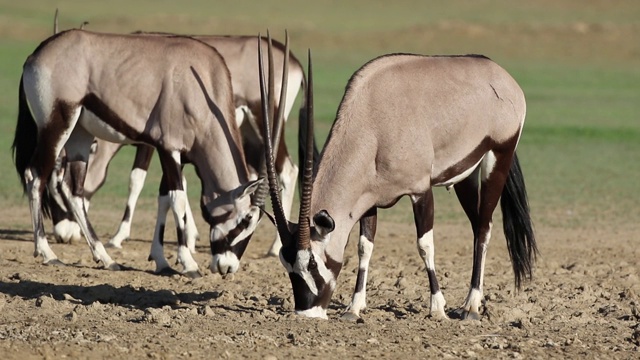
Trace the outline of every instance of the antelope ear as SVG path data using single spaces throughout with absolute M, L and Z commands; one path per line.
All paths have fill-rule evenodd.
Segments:
M 239 188 L 240 196 L 239 194 L 238 198 L 241 198 L 252 195 L 258 188 L 261 183 L 266 179 L 264 178 L 259 178 L 259 179 L 252 181 L 249 182 L 243 185 Z
M 326 210 L 321 210 L 315 215 L 314 215 L 313 219 L 315 226 L 316 232 L 322 237 L 324 237 L 335 229 L 335 222 Z

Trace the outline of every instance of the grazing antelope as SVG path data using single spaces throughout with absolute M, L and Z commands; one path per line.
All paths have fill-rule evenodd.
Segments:
M 19 115 L 13 145 L 14 161 L 25 191 L 29 197 L 35 245 L 35 256 L 42 256 L 44 264 L 60 264 L 59 260 L 48 244 L 44 233 L 42 208 L 47 184 L 63 147 L 68 164 L 53 176 L 58 178 L 57 188 L 81 228 L 96 261 L 102 262 L 105 268 L 116 270 L 121 268 L 107 253 L 88 221 L 83 199 L 83 181 L 91 145 L 95 137 L 122 143 L 143 143 L 153 146 L 158 153 L 163 172 L 163 184 L 161 188 L 169 198 L 177 229 L 178 247 L 177 262 L 183 266 L 185 276 L 200 277 L 198 266 L 187 247 L 185 239 L 186 194 L 183 186 L 181 168 L 183 161 L 194 165 L 202 186 L 201 207 L 203 217 L 210 225 L 210 242 L 225 241 L 236 244 L 248 242 L 259 220 L 259 207 L 252 204 L 250 198 L 262 181 L 249 181 L 240 136 L 236 124 L 230 75 L 223 58 L 215 49 L 199 41 L 186 37 L 153 37 L 137 35 L 102 34 L 71 29 L 53 36 L 43 42 L 25 61 L 19 92 Z M 150 257 L 156 262 L 156 272 L 171 270 L 164 255 L 161 239 L 152 246 Z M 70 172 L 72 186 L 60 180 Z
M 241 130 L 245 155 L 252 177 L 258 177 L 260 165 L 264 158 L 261 132 L 262 120 L 258 82 L 258 70 L 256 64 L 257 50 L 254 45 L 255 36 L 195 36 L 191 36 L 216 48 L 223 57 L 230 71 L 236 110 L 236 119 Z M 129 194 L 122 220 L 115 234 L 106 245 L 121 248 L 124 240 L 130 238 L 131 224 L 137 199 L 143 186 L 153 153 L 153 148 L 143 144 L 138 144 L 129 183 Z M 89 200 L 105 181 L 107 166 L 123 144 L 110 144 L 106 141 L 98 139 L 95 145 L 95 151 L 91 154 L 87 171 L 84 189 L 85 198 Z M 298 168 L 291 158 L 285 142 L 281 140 L 276 159 L 276 166 L 282 186 L 283 204 L 286 213 L 289 214 L 293 203 Z M 284 112 L 284 122 L 291 111 L 299 89 L 304 88 L 305 78 L 302 66 L 295 56 L 291 56 L 291 62 L 288 68 Z M 72 236 L 79 236 L 79 230 L 69 220 L 69 216 L 59 211 L 52 211 L 54 226 L 54 233 L 63 243 L 72 240 Z M 232 247 L 228 244 L 222 243 L 214 248 L 222 262 L 237 262 L 242 255 L 244 248 Z M 281 70 L 286 46 L 280 42 L 274 41 L 275 78 L 280 80 L 283 75 Z M 191 217 L 187 213 L 188 247 L 194 252 L 197 229 Z M 277 255 L 282 244 L 277 235 L 267 255 Z M 165 33 L 136 33 L 151 36 L 172 36 Z M 161 217 L 158 211 L 158 226 L 164 226 L 165 216 Z M 280 91 L 280 81 L 278 80 L 275 91 Z M 279 104 L 274 105 L 279 109 Z
M 236 109 L 236 119 L 241 130 L 245 155 L 252 177 L 258 177 L 260 163 L 264 159 L 261 133 L 262 119 L 258 81 L 258 70 L 255 65 L 256 49 L 253 45 L 254 36 L 227 36 L 193 35 L 189 36 L 215 47 L 225 60 L 230 71 Z M 124 240 L 129 238 L 135 206 L 146 177 L 153 153 L 153 148 L 143 144 L 136 144 L 136 154 L 129 180 L 129 194 L 123 217 L 116 233 L 106 245 L 121 248 Z M 111 144 L 98 138 L 95 145 L 95 151 L 91 153 L 84 187 L 84 192 L 87 206 L 92 196 L 104 183 L 109 163 L 123 144 Z M 276 165 L 282 187 L 283 205 L 287 214 L 292 210 L 298 168 L 289 155 L 286 143 L 282 140 L 276 159 Z M 230 243 L 220 242 L 213 248 L 215 261 L 220 271 L 236 271 L 247 243 Z M 68 242 L 79 239 L 80 233 L 79 227 L 72 220 L 72 216 L 55 204 L 51 206 L 54 226 L 54 235 L 59 242 Z M 305 86 L 304 72 L 301 63 L 293 56 L 287 75 L 288 90 L 284 94 L 287 98 L 284 116 L 285 122 L 292 109 L 299 88 Z M 195 223 L 187 206 L 187 243 L 190 250 L 195 253 L 195 243 L 198 233 Z M 159 210 L 153 242 L 157 242 L 161 231 L 164 227 L 169 204 L 168 198 L 158 202 L 163 205 Z M 284 60 L 285 45 L 274 40 L 274 58 L 276 62 L 276 79 L 282 78 L 281 65 Z M 281 246 L 281 242 L 277 234 L 267 255 L 277 256 Z M 173 36 L 166 33 L 135 33 L 152 36 Z M 254 200 L 260 206 L 265 194 Z M 314 146 L 316 158 L 319 151 Z M 54 23 L 57 24 L 57 11 Z M 53 31 L 57 32 L 56 24 Z
M 410 196 L 413 206 L 419 253 L 425 263 L 430 285 L 432 315 L 446 317 L 445 302 L 436 278 L 433 238 L 434 206 L 432 190 L 434 186 L 454 187 L 459 200 L 470 221 L 474 236 L 473 269 L 470 290 L 460 310 L 462 318 L 478 318 L 482 297 L 485 258 L 492 227 L 492 214 L 500 199 L 508 248 L 518 289 L 524 277 L 531 277 L 537 251 L 522 173 L 515 152 L 523 127 L 525 116 L 525 100 L 522 90 L 506 71 L 484 56 L 426 56 L 407 54 L 390 54 L 373 59 L 354 73 L 349 81 L 314 176 L 311 146 L 307 148 L 304 165 L 299 224 L 289 224 L 281 207 L 269 141 L 265 141 L 268 166 L 268 177 L 276 227 L 284 243 L 279 257 L 287 271 L 292 285 L 296 312 L 309 317 L 326 318 L 326 310 L 335 287 L 349 233 L 356 221 L 360 220 L 359 271 L 352 300 L 343 316 L 350 319 L 359 318 L 360 311 L 366 307 L 366 279 L 376 230 L 377 208 L 391 207 L 404 195 Z M 313 137 L 313 75 L 309 56 L 306 124 L 308 140 Z M 273 102 L 273 94 L 265 101 L 264 79 L 260 76 L 265 118 L 268 113 L 265 104 Z M 265 139 L 270 139 L 269 126 L 264 126 Z

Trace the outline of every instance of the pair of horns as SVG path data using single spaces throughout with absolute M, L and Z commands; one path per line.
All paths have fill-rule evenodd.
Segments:
M 258 35 L 258 60 L 263 119 L 263 134 L 265 150 L 266 167 L 270 193 L 276 226 L 284 245 L 292 240 L 293 235 L 290 230 L 283 210 L 279 192 L 279 185 L 277 181 L 273 151 L 274 143 L 271 139 L 271 115 L 274 109 L 273 58 L 271 41 L 268 34 L 269 76 L 269 92 L 267 93 L 264 76 L 264 69 L 262 53 L 262 36 Z M 310 248 L 311 235 L 310 226 L 310 214 L 313 172 L 313 86 L 311 53 L 309 49 L 308 56 L 308 77 L 305 103 L 306 111 L 305 119 L 299 121 L 307 121 L 307 145 L 305 151 L 299 220 L 297 246 L 299 250 Z M 286 93 L 281 90 L 279 105 L 280 114 L 284 106 Z M 288 64 L 289 49 L 288 44 L 288 34 L 286 34 L 286 57 L 285 64 Z M 281 124 L 276 124 L 275 141 L 279 138 Z M 284 75 L 282 88 L 285 88 Z M 277 122 L 281 122 L 280 115 Z
M 286 99 L 288 80 L 289 54 L 289 40 L 288 35 L 285 31 L 285 49 L 284 56 L 282 80 L 278 112 L 275 125 L 272 130 L 268 116 L 274 113 L 275 105 L 275 81 L 272 42 L 269 32 L 267 32 L 269 66 L 268 93 L 268 98 L 267 102 L 268 108 L 266 115 L 263 108 L 263 126 L 268 126 L 269 134 L 273 129 L 274 137 L 270 140 L 264 137 L 265 155 L 260 164 L 259 172 L 261 177 L 266 176 L 268 160 L 266 154 L 266 146 L 270 145 L 277 150 L 279 147 L 280 136 L 284 125 L 284 111 L 286 103 Z M 253 201 L 253 205 L 263 208 L 268 190 L 269 184 L 263 181 L 256 191 Z M 259 35 L 259 47 L 258 51 L 259 55 L 260 70 L 260 81 L 262 86 L 263 79 L 262 58 L 262 37 Z M 265 102 L 264 96 L 261 88 L 262 103 L 264 107 Z

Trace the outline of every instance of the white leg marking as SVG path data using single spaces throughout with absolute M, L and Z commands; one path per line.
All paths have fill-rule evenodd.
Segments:
M 174 216 L 174 220 L 177 225 L 179 231 L 184 231 L 185 227 L 184 216 L 185 218 L 187 203 L 187 196 L 185 192 L 181 190 L 172 190 L 168 192 L 171 199 L 172 207 Z M 193 259 L 192 254 L 185 243 L 184 245 L 179 245 L 178 250 L 178 263 L 183 265 L 185 273 L 190 272 L 198 271 L 198 263 Z
M 129 194 L 126 205 L 129 210 L 129 218 L 122 221 L 115 235 L 110 239 L 109 244 L 120 249 L 123 241 L 130 238 L 131 226 L 136 204 L 143 187 L 147 175 L 147 171 L 136 168 L 131 171 L 129 185 Z
M 30 209 L 31 213 L 32 227 L 34 231 L 34 240 L 35 246 L 34 253 L 34 257 L 43 256 L 43 263 L 48 263 L 49 261 L 56 260 L 57 257 L 50 247 L 45 236 L 39 236 L 39 225 L 43 218 L 40 211 L 41 205 L 41 199 L 37 190 L 39 187 L 41 181 L 39 177 L 34 178 L 30 170 L 28 168 L 25 172 L 25 177 L 27 180 L 27 189 L 29 196 Z
M 359 316 L 360 312 L 366 308 L 366 290 L 368 270 L 369 265 L 374 246 L 375 245 L 364 236 L 360 236 L 358 245 L 359 265 L 359 271 L 363 271 L 363 282 L 361 290 L 353 293 L 351 304 L 347 307 L 346 312 Z
M 61 186 L 63 195 L 68 199 L 71 204 L 72 209 L 71 210 L 75 217 L 77 222 L 80 227 L 91 250 L 95 261 L 102 262 L 105 268 L 110 268 L 115 263 L 107 253 L 102 243 L 97 239 L 92 239 L 90 235 L 89 225 L 84 206 L 84 199 L 80 197 L 72 195 L 71 191 L 66 183 L 62 181 Z
M 199 234 L 191 208 L 187 196 L 186 213 L 186 226 L 185 230 L 186 240 L 187 246 L 191 252 L 195 254 L 196 252 L 195 246 L 196 242 L 199 238 Z M 183 186 L 185 194 L 187 193 L 187 184 L 186 179 L 183 175 Z
M 311 318 L 315 318 L 328 319 L 327 315 L 326 314 L 326 309 L 323 308 L 319 306 L 316 306 L 310 309 L 300 311 L 296 311 L 296 314 Z
M 425 264 L 427 269 L 435 274 L 435 256 L 434 237 L 433 230 L 430 230 L 418 239 L 418 247 L 419 253 Z M 430 312 L 432 316 L 437 316 L 443 318 L 447 318 L 445 311 L 446 302 L 442 293 L 439 289 L 435 294 L 431 294 L 430 305 Z
M 492 172 L 495 166 L 497 160 L 495 155 L 492 151 L 488 151 L 483 158 L 481 165 L 481 178 L 482 180 L 486 180 Z
M 479 310 L 481 305 L 482 299 L 483 298 L 482 289 L 479 290 L 475 289 L 470 289 L 470 290 L 466 298 L 462 307 L 463 313 L 463 317 L 472 319 L 479 320 L 480 318 Z
M 171 267 L 164 255 L 163 246 L 159 239 L 163 236 L 164 227 L 166 222 L 166 217 L 171 205 L 169 196 L 158 196 L 158 205 L 156 225 L 152 242 L 149 258 L 149 260 L 154 260 L 156 264 L 156 273 Z
M 490 221 L 489 225 L 489 229 L 486 235 L 486 239 L 482 248 L 481 252 L 480 281 L 480 285 L 479 289 L 470 288 L 469 293 L 462 307 L 463 312 L 468 318 L 475 319 L 479 320 L 481 318 L 479 311 L 483 297 L 483 289 L 486 255 L 488 247 L 491 237 L 492 223 Z
M 448 317 L 445 312 L 446 301 L 441 291 L 439 291 L 431 295 L 430 300 L 430 315 L 436 317 L 447 319 Z

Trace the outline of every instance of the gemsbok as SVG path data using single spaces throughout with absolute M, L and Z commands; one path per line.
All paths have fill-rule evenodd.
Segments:
M 201 212 L 210 227 L 210 242 L 247 243 L 259 220 L 260 209 L 251 203 L 251 195 L 259 187 L 261 180 L 249 181 L 240 135 L 236 124 L 230 73 L 222 57 L 215 49 L 200 41 L 182 36 L 163 37 L 105 34 L 69 29 L 42 42 L 24 63 L 19 92 L 19 114 L 13 145 L 14 162 L 30 204 L 36 256 L 42 256 L 44 264 L 60 264 L 58 258 L 48 245 L 43 226 L 43 196 L 59 155 L 64 148 L 66 161 L 53 176 L 60 179 L 71 174 L 72 186 L 63 181 L 57 181 L 58 190 L 80 226 L 95 259 L 108 269 L 116 270 L 121 268 L 106 252 L 87 218 L 83 197 L 83 183 L 91 145 L 95 137 L 122 143 L 143 143 L 153 146 L 158 153 L 163 172 L 162 195 L 168 195 L 176 226 L 178 243 L 177 262 L 183 266 L 183 274 L 194 278 L 201 275 L 185 241 L 186 194 L 183 187 L 181 167 L 183 163 L 192 163 L 201 182 Z M 172 271 L 164 255 L 161 239 L 152 245 L 150 257 L 155 260 L 157 272 Z
M 236 110 L 236 120 L 241 131 L 245 156 L 251 177 L 255 178 L 259 177 L 260 165 L 264 160 L 261 130 L 262 118 L 258 78 L 258 70 L 256 64 L 257 50 L 255 46 L 255 36 L 220 36 L 188 35 L 216 48 L 223 57 L 230 71 Z M 129 238 L 131 233 L 131 225 L 136 203 L 143 186 L 153 153 L 153 147 L 143 144 L 135 144 L 137 149 L 129 181 L 129 194 L 121 222 L 115 234 L 106 245 L 121 248 L 123 241 Z M 110 143 L 101 139 L 97 139 L 89 159 L 84 188 L 84 195 L 88 204 L 94 194 L 105 182 L 109 163 L 123 145 Z M 283 136 L 284 129 L 282 126 L 280 144 L 276 159 L 276 165 L 282 187 L 284 213 L 290 213 L 295 193 L 295 187 L 298 174 L 298 168 L 291 158 Z M 284 122 L 288 118 L 299 90 L 305 87 L 305 77 L 302 65 L 291 53 L 288 69 L 284 113 Z M 52 219 L 54 223 L 54 235 L 62 242 L 75 241 L 80 234 L 76 224 L 69 221 L 70 217 L 62 211 L 52 211 Z M 276 83 L 275 91 L 279 92 L 282 76 L 282 66 L 285 57 L 286 45 L 273 39 Z M 241 258 L 240 248 L 222 242 L 215 249 L 221 257 Z M 188 212 L 187 217 L 188 238 L 187 243 L 193 252 L 198 231 Z M 267 255 L 277 256 L 282 243 L 276 236 Z M 172 36 L 165 33 L 138 33 L 151 36 Z M 164 218 L 158 217 L 158 226 L 164 226 Z M 279 103 L 274 106 L 279 110 Z
M 430 286 L 430 314 L 446 318 L 445 301 L 437 281 L 434 258 L 434 206 L 432 190 L 434 186 L 453 187 L 470 222 L 474 236 L 474 254 L 470 290 L 458 313 L 463 318 L 478 319 L 482 299 L 485 258 L 491 234 L 493 212 L 500 199 L 505 236 L 515 276 L 515 285 L 519 289 L 524 278 L 531 278 L 537 250 L 522 172 L 515 152 L 525 121 L 525 99 L 521 88 L 505 70 L 486 57 L 477 55 L 455 56 L 426 56 L 410 54 L 389 54 L 371 60 L 354 73 L 348 83 L 314 175 L 311 147 L 307 147 L 302 167 L 302 192 L 298 225 L 288 222 L 281 207 L 269 141 L 265 141 L 270 192 L 274 210 L 274 220 L 283 243 L 279 258 L 287 271 L 292 285 L 296 313 L 311 317 L 327 318 L 326 311 L 340 271 L 349 233 L 356 221 L 360 220 L 359 268 L 354 295 L 343 316 L 355 320 L 366 306 L 366 281 L 377 222 L 377 208 L 391 207 L 404 195 L 410 196 L 413 206 L 419 253 L 425 264 Z M 309 53 L 307 103 L 307 146 L 313 136 L 313 76 Z M 272 91 L 266 101 L 262 59 L 259 55 L 264 114 L 270 117 L 267 104 L 274 101 Z M 265 139 L 270 139 L 270 126 L 263 129 Z

